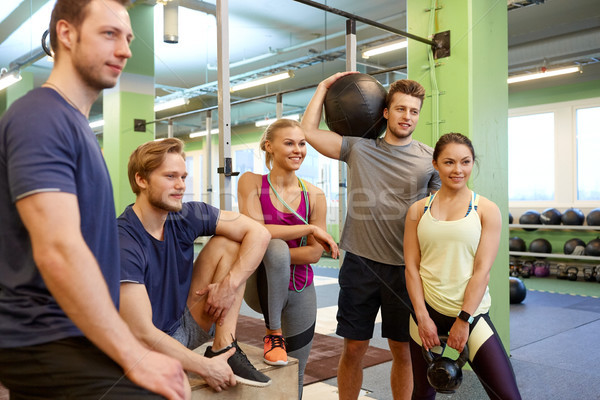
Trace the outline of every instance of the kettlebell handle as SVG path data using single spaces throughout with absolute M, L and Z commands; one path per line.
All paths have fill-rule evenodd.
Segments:
M 463 350 L 455 361 L 460 368 L 464 366 L 468 360 L 469 356 L 469 351 L 466 342 Z M 422 352 L 424 357 L 428 364 L 433 363 L 436 358 L 443 357 L 440 355 L 435 356 L 431 350 L 426 350 L 422 346 Z M 439 338 L 444 347 L 447 345 L 448 335 L 440 335 Z

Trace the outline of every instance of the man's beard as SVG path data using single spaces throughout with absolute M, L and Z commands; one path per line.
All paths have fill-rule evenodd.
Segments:
M 169 212 L 179 212 L 182 207 L 182 203 L 178 202 L 176 206 L 163 200 L 160 196 L 155 196 L 151 191 L 149 197 L 148 195 L 148 200 L 151 205 L 156 208 Z

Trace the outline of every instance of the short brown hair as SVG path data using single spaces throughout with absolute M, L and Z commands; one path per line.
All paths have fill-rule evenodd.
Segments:
M 174 138 L 167 138 L 161 140 L 148 142 L 141 145 L 131 154 L 128 164 L 128 176 L 131 188 L 136 195 L 140 195 L 141 189 L 137 184 L 136 179 L 136 174 L 147 181 L 149 175 L 161 165 L 165 158 L 166 154 L 171 153 L 180 154 L 185 160 L 185 154 L 183 150 L 184 144 L 180 139 Z
M 267 141 L 271 142 L 274 140 L 275 132 L 281 129 L 291 127 L 297 127 L 302 129 L 299 122 L 291 119 L 282 118 L 275 121 L 268 126 L 265 130 L 263 134 L 259 143 L 259 148 L 265 152 L 265 164 L 270 171 L 272 167 L 272 155 L 266 151 L 265 145 Z
M 425 97 L 425 90 L 423 86 L 419 83 L 413 80 L 403 79 L 395 81 L 391 84 L 386 97 L 386 108 L 389 108 L 394 95 L 397 93 L 402 93 L 411 96 L 415 97 L 421 100 L 421 108 Z
M 87 16 L 89 8 L 88 6 L 94 0 L 57 0 L 52 12 L 49 28 L 50 43 L 55 57 L 57 57 L 58 47 L 58 40 L 56 34 L 56 25 L 59 20 L 65 20 L 75 27 L 78 31 Z M 107 0 L 110 1 L 114 1 L 126 7 L 127 7 L 131 4 L 130 0 Z

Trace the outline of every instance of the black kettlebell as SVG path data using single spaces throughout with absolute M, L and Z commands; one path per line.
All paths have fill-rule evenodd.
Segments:
M 524 278 L 528 278 L 533 275 L 534 275 L 534 270 L 533 265 L 531 262 L 527 261 L 523 263 L 521 269 L 521 276 Z
M 518 277 L 520 274 L 520 269 L 518 264 L 514 263 L 510 263 L 509 268 L 510 272 L 509 275 L 513 277 Z
M 596 281 L 596 267 L 592 266 L 585 266 L 583 270 L 583 278 L 585 281 L 592 282 Z
M 568 278 L 567 267 L 566 265 L 562 264 L 558 264 L 557 267 L 557 279 L 561 279 L 565 280 Z
M 571 281 L 576 281 L 578 276 L 578 268 L 574 266 L 570 266 L 566 268 L 567 278 Z
M 427 371 L 427 378 L 430 385 L 434 388 L 436 392 L 446 394 L 452 394 L 458 389 L 462 382 L 463 375 L 462 368 L 468 360 L 469 352 L 466 343 L 464 348 L 457 359 L 453 360 L 440 354 L 436 354 L 422 347 L 423 355 L 428 364 Z M 440 336 L 439 338 L 445 348 L 448 336 Z

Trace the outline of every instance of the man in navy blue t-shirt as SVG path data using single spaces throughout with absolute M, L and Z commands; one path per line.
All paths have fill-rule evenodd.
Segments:
M 47 81 L 18 100 L 7 110 L 0 122 L 0 381 L 9 389 L 11 398 L 68 398 L 87 399 L 158 398 L 151 390 L 171 399 L 183 399 L 189 397 L 189 386 L 180 362 L 157 352 L 149 351 L 133 334 L 117 312 L 119 297 L 119 253 L 111 182 L 100 148 L 87 120 L 91 106 L 102 89 L 114 86 L 131 53 L 129 47 L 133 35 L 125 0 L 57 0 L 50 23 L 50 37 L 55 56 L 54 67 Z
M 185 370 L 200 374 L 217 392 L 239 382 L 258 387 L 270 385 L 270 379 L 255 369 L 235 342 L 235 331 L 246 281 L 261 261 L 271 236 L 264 226 L 247 217 L 231 211 L 223 211 L 201 202 L 182 202 L 185 189 L 186 167 L 182 141 L 175 137 L 143 144 L 131 154 L 128 166 L 129 182 L 136 196 L 135 203 L 127 207 L 118 220 L 121 255 L 121 314 L 134 333 L 150 347 L 180 360 Z M 200 236 L 213 236 L 203 248 L 194 262 L 194 242 Z M 214 340 L 203 356 L 192 350 L 211 339 L 214 333 Z

